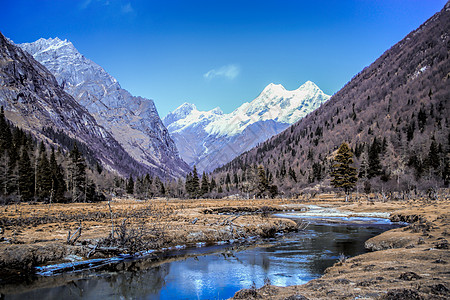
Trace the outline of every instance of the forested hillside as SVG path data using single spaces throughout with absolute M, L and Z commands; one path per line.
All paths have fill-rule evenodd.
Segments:
M 295 195 L 307 187 L 322 191 L 330 188 L 330 175 L 332 160 L 342 142 L 348 142 L 353 152 L 358 175 L 357 189 L 361 191 L 406 191 L 414 189 L 428 190 L 448 186 L 450 178 L 449 154 L 450 146 L 449 118 L 450 114 L 450 62 L 449 58 L 450 44 L 450 3 L 444 9 L 387 51 L 373 63 L 360 72 L 327 102 L 318 109 L 283 132 L 238 157 L 213 173 L 218 188 L 228 193 L 273 194 L 280 193 Z
M 44 128 L 45 133 L 58 143 L 57 147 L 35 138 L 32 134 L 14 125 L 5 118 L 3 107 L 1 107 L 0 114 L 0 204 L 30 201 L 43 201 L 48 203 L 65 202 L 90 202 L 103 200 L 113 195 L 121 196 L 127 192 L 134 193 L 138 196 L 148 198 L 156 196 L 162 196 L 166 194 L 164 183 L 157 175 L 153 177 L 148 174 L 137 179 L 135 192 L 133 179 L 130 189 L 130 180 L 126 180 L 116 174 L 104 169 L 92 153 L 91 149 L 84 144 L 68 136 L 62 131 L 55 131 L 50 128 Z M 173 188 L 171 196 L 176 196 Z

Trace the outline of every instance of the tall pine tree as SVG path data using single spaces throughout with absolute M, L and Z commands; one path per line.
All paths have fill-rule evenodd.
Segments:
M 52 187 L 52 179 L 50 167 L 50 164 L 48 160 L 46 150 L 43 142 L 41 142 L 39 149 L 39 158 L 37 162 L 37 169 L 35 170 L 36 176 L 36 192 L 38 197 L 42 200 L 49 199 L 51 193 Z
M 4 154 L 3 153 L 11 148 L 12 140 L 12 135 L 9 124 L 8 123 L 5 118 L 3 106 L 1 106 L 0 111 L 0 153 Z
M 209 182 L 208 177 L 205 172 L 203 172 L 202 177 L 201 186 L 200 190 L 201 196 L 203 196 L 209 192 Z
M 340 188 L 344 190 L 346 194 L 346 201 L 348 200 L 348 196 L 351 190 L 355 187 L 357 180 L 357 173 L 356 169 L 350 165 L 353 164 L 353 154 L 350 149 L 347 143 L 344 142 L 339 148 L 336 156 L 335 156 L 331 174 L 332 178 L 331 184 L 336 188 Z
M 27 149 L 23 146 L 21 155 L 19 160 L 18 167 L 19 176 L 18 185 L 19 194 L 22 201 L 29 201 L 33 199 L 34 193 L 34 172 L 28 153 Z
M 193 177 L 191 172 L 189 172 L 186 176 L 185 185 L 185 189 L 186 193 L 190 196 L 193 192 L 192 179 Z
M 216 182 L 213 176 L 211 179 L 211 181 L 209 187 L 210 188 L 210 192 L 213 192 L 215 190 L 216 186 Z
M 197 170 L 196 166 L 194 165 L 193 171 L 191 184 L 192 184 L 191 188 L 192 192 L 190 196 L 193 198 L 198 198 L 198 197 L 200 193 L 200 185 Z
M 61 202 L 65 201 L 64 194 L 66 191 L 66 184 L 64 178 L 64 172 L 62 166 L 58 164 L 53 146 L 51 150 L 50 160 L 49 162 L 50 166 L 52 182 L 52 186 L 50 196 L 50 201 Z
M 379 156 L 382 150 L 382 146 L 380 142 L 378 141 L 376 137 L 375 137 L 372 144 L 370 146 L 368 150 L 368 178 L 369 178 L 375 177 L 382 174 L 382 168 Z
M 70 154 L 70 159 L 71 159 L 69 167 L 70 182 L 69 186 L 72 193 L 72 201 L 77 202 L 86 201 L 86 196 L 85 198 L 87 185 L 86 178 L 86 164 L 84 159 L 81 154 L 81 153 L 78 149 L 77 143 L 75 143 L 73 148 Z
M 264 193 L 268 190 L 268 184 L 265 171 L 263 166 L 259 165 L 257 169 L 257 195 L 258 197 L 262 197 Z
M 127 182 L 126 188 L 126 192 L 129 194 L 133 194 L 134 192 L 134 181 L 132 176 L 131 173 Z

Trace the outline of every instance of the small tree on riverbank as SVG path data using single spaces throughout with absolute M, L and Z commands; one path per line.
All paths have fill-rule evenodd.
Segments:
M 331 184 L 336 188 L 340 188 L 344 190 L 346 195 L 346 202 L 348 199 L 348 197 L 352 189 L 356 186 L 357 178 L 357 173 L 356 169 L 350 165 L 353 164 L 353 154 L 350 149 L 347 143 L 344 142 L 339 148 L 336 156 L 335 156 L 332 168 L 331 175 L 333 178 Z

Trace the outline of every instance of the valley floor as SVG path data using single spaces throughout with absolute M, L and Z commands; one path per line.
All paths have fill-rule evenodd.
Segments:
M 269 217 L 268 213 L 286 209 L 286 205 L 291 205 L 297 201 L 285 200 L 204 200 L 156 199 L 144 201 L 133 199 L 115 199 L 110 202 L 61 204 L 31 204 L 25 203 L 0 207 L 0 284 L 14 277 L 29 273 L 34 266 L 77 259 L 109 257 L 124 253 L 132 254 L 150 249 L 160 250 L 165 248 L 186 245 L 205 244 L 233 240 L 241 240 L 251 237 L 268 237 L 280 232 L 287 232 L 297 230 L 297 223 L 288 219 Z
M 242 290 L 236 293 L 235 299 L 306 299 L 353 299 L 449 299 L 450 277 L 449 267 L 450 253 L 448 241 L 450 233 L 450 201 L 448 192 L 435 201 L 426 199 L 387 201 L 378 201 L 365 197 L 353 202 L 345 202 L 343 197 L 330 194 L 300 199 L 281 199 L 245 200 L 223 199 L 219 200 L 201 199 L 196 200 L 158 199 L 143 201 L 132 199 L 115 199 L 111 202 L 72 204 L 20 204 L 0 207 L 0 285 L 29 273 L 33 266 L 76 259 L 110 257 L 122 253 L 134 253 L 142 250 L 163 248 L 242 239 L 257 236 L 265 237 L 298 229 L 299 225 L 292 220 L 269 216 L 268 212 L 279 211 L 304 210 L 310 205 L 335 208 L 355 216 L 378 212 L 389 213 L 391 220 L 409 222 L 408 226 L 388 231 L 367 241 L 365 246 L 374 251 L 356 257 L 344 259 L 327 269 L 325 275 L 302 286 L 276 287 L 268 284 L 259 289 Z
M 390 220 L 408 222 L 409 226 L 390 230 L 368 240 L 365 246 L 373 252 L 341 260 L 331 267 L 327 269 L 322 277 L 299 286 L 278 287 L 267 284 L 259 289 L 244 289 L 235 294 L 234 299 L 284 299 L 289 300 L 304 299 L 395 299 L 399 300 L 422 299 L 450 299 L 450 253 L 448 240 L 450 235 L 450 204 L 448 191 L 439 201 L 433 201 L 422 199 L 412 201 L 378 202 L 373 203 L 365 201 L 345 204 L 319 203 L 323 206 L 331 205 L 342 210 L 358 212 L 391 212 Z

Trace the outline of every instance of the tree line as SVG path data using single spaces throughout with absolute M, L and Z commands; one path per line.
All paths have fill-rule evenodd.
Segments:
M 46 146 L 43 141 L 39 142 L 28 133 L 6 120 L 3 107 L 0 108 L 0 197 L 3 202 L 37 201 L 54 202 L 85 202 L 101 200 L 105 197 L 98 191 L 93 179 L 89 177 L 85 158 L 79 150 L 76 142 L 73 143 L 71 150 L 65 152 L 60 148 L 56 150 L 53 146 Z
M 264 165 L 244 165 L 235 172 L 218 173 L 208 174 L 204 172 L 200 177 L 194 165 L 193 171 L 187 174 L 185 180 L 180 179 L 162 183 L 158 176 L 152 177 L 148 175 L 134 179 L 131 175 L 126 183 L 126 192 L 140 198 L 165 197 L 192 198 L 217 198 L 234 195 L 241 198 L 256 198 L 297 197 L 302 191 L 305 186 L 308 191 L 308 186 L 320 184 L 324 190 L 332 188 L 343 190 L 347 198 L 352 191 L 357 189 L 361 192 L 369 193 L 381 185 L 385 191 L 395 191 L 417 189 L 416 185 L 406 186 L 402 183 L 407 175 L 406 168 L 415 170 L 417 176 L 426 177 L 431 184 L 427 187 L 436 188 L 448 185 L 450 180 L 450 165 L 447 153 L 443 150 L 443 146 L 435 141 L 433 137 L 426 155 L 419 164 L 412 160 L 403 163 L 394 161 L 392 157 L 392 146 L 384 139 L 375 137 L 370 144 L 355 144 L 352 149 L 349 144 L 345 142 L 341 144 L 332 157 L 312 164 L 310 169 L 303 172 L 295 170 L 293 166 L 287 166 L 284 160 L 279 164 L 279 168 L 266 169 Z
M 303 167 L 297 163 L 292 164 L 285 158 L 287 153 L 298 156 L 305 149 L 300 144 L 285 150 L 278 158 L 271 154 L 264 164 L 249 163 L 238 159 L 239 168 L 229 168 L 227 172 L 220 170 L 211 174 L 203 173 L 199 175 L 196 167 L 183 178 L 166 180 L 158 176 L 149 174 L 125 178 L 104 170 L 100 163 L 89 154 L 85 145 L 67 136 L 61 131 L 45 128 L 46 134 L 50 132 L 64 142 L 58 149 L 34 138 L 29 134 L 7 121 L 2 107 L 0 113 L 0 197 L 3 202 L 21 201 L 70 202 L 86 202 L 102 200 L 106 197 L 130 195 L 142 199 L 150 199 L 156 197 L 194 198 L 217 198 L 234 195 L 243 198 L 255 198 L 295 197 L 305 188 L 312 186 L 333 187 L 342 189 L 347 195 L 356 188 L 363 192 L 369 192 L 382 184 L 386 190 L 405 189 L 405 183 L 413 169 L 415 178 L 425 178 L 437 187 L 448 186 L 450 179 L 450 166 L 449 161 L 450 133 L 446 144 L 439 143 L 432 134 L 426 155 L 412 155 L 407 159 L 399 159 L 392 143 L 388 139 L 375 136 L 370 143 L 354 143 L 353 147 L 346 143 L 342 144 L 331 157 L 324 157 L 315 153 L 316 147 L 308 148 L 306 155 L 308 163 Z M 316 129 L 310 137 L 314 138 L 322 134 L 323 129 Z M 295 138 L 288 138 L 289 146 L 295 143 Z M 263 143 L 264 151 L 270 151 L 267 143 Z M 426 120 L 426 112 L 419 118 Z M 417 187 L 408 185 L 406 189 Z

